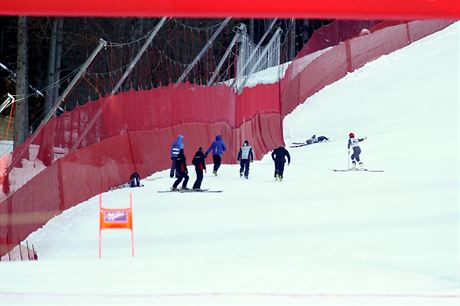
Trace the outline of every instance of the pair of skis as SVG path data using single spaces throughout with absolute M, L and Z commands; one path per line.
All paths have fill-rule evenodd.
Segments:
M 297 148 L 309 145 L 310 145 L 312 144 L 302 143 L 294 143 L 289 147 L 292 148 Z
M 176 189 L 174 190 L 161 190 L 157 192 L 162 193 L 173 192 L 186 193 L 219 193 L 223 192 L 223 190 L 219 190 L 201 189 Z
M 333 169 L 333 171 L 338 172 L 354 172 L 352 171 L 360 172 L 358 171 L 365 172 L 385 172 L 382 170 L 378 170 L 362 168 L 363 169 L 355 168 L 350 168 L 348 169 Z
M 295 148 L 304 147 L 304 146 L 316 144 L 326 142 L 330 142 L 330 140 L 325 140 L 323 141 L 310 143 L 302 142 L 303 143 L 299 142 L 292 142 L 290 146 L 288 147 L 292 148 Z

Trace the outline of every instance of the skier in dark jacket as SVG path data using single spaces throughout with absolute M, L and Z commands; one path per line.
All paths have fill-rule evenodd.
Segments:
M 170 172 L 170 176 L 172 179 L 175 175 L 176 178 L 178 178 L 178 176 L 176 172 L 176 163 L 177 157 L 179 154 L 180 149 L 183 149 L 183 137 L 182 135 L 178 135 L 177 139 L 172 143 L 170 151 L 170 154 L 172 162 Z
M 283 147 L 285 146 L 280 146 L 273 151 L 271 155 L 275 163 L 275 180 L 280 181 L 282 181 L 283 177 L 284 169 L 284 165 L 286 161 L 286 156 L 288 160 L 288 164 L 289 166 L 291 160 L 289 152 Z
M 242 177 L 244 172 L 244 177 L 248 180 L 250 162 L 253 162 L 254 158 L 253 150 L 248 141 L 246 140 L 245 140 L 242 147 L 240 149 L 238 155 L 237 160 L 240 161 L 240 177 Z
M 182 184 L 182 188 L 183 190 L 187 190 L 187 184 L 189 179 L 187 167 L 186 162 L 186 158 L 184 153 L 184 149 L 180 149 L 179 153 L 176 160 L 176 171 L 178 175 L 178 177 L 174 183 L 171 189 L 173 190 L 177 190 L 178 188 L 177 187 L 181 182 L 184 178 L 184 180 Z
M 328 140 L 330 139 L 325 136 L 319 136 L 313 135 L 311 138 L 312 143 L 319 143 L 325 141 L 330 141 Z
M 214 165 L 213 168 L 213 173 L 216 177 L 217 176 L 217 172 L 221 164 L 222 157 L 222 153 L 227 150 L 224 142 L 222 139 L 221 135 L 217 135 L 215 139 L 207 150 L 205 156 L 207 157 L 208 153 L 212 151 Z
M 193 186 L 193 190 L 199 190 L 201 189 L 201 185 L 203 178 L 203 171 L 206 171 L 206 167 L 205 160 L 206 157 L 201 147 L 200 146 L 194 157 L 192 162 L 195 167 L 196 175 L 196 180 Z
M 367 137 L 361 138 L 355 138 L 355 137 L 354 133 L 349 133 L 348 148 L 349 152 L 351 147 L 353 151 L 353 153 L 351 156 L 352 164 L 352 168 L 355 169 L 356 167 L 356 162 L 358 162 L 360 167 L 364 166 L 363 165 L 362 161 L 360 160 L 360 156 L 361 150 L 359 144 L 359 142 L 361 142 L 368 138 Z

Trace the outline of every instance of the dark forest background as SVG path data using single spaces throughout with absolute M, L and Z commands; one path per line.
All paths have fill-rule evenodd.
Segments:
M 71 74 L 87 60 L 101 39 L 118 44 L 127 44 L 145 37 L 155 26 L 160 19 L 148 18 L 67 18 L 35 17 L 0 17 L 0 82 L 0 102 L 5 101 L 8 92 L 16 97 L 16 101 L 13 114 L 14 120 L 14 139 L 15 145 L 22 143 L 39 125 L 42 120 L 53 108 L 55 102 L 69 83 Z M 191 63 L 205 42 L 198 34 L 215 26 L 221 19 L 176 19 L 161 28 L 161 33 L 155 41 L 156 48 L 161 52 L 181 63 Z M 333 20 L 307 20 L 279 19 L 274 27 L 282 29 L 281 62 L 291 61 L 308 40 L 314 31 Z M 225 30 L 227 35 L 220 35 L 213 44 L 213 56 L 206 60 L 216 66 L 227 46 L 236 26 L 243 22 L 254 43 L 258 42 L 266 31 L 272 19 L 231 19 Z M 81 104 L 108 93 L 101 90 L 91 96 L 85 92 L 80 94 L 89 98 L 75 98 L 67 100 L 63 107 L 63 111 L 73 109 L 76 104 Z M 151 86 L 163 86 L 172 81 L 165 72 L 165 79 L 152 81 L 147 85 L 131 81 L 128 87 L 139 89 Z M 5 108 L 0 116 L 9 116 L 11 108 Z M 200 77 L 186 81 L 200 83 Z M 271 38 L 267 37 L 263 45 Z M 96 78 L 105 78 L 102 74 Z M 104 64 L 111 66 L 110 62 Z

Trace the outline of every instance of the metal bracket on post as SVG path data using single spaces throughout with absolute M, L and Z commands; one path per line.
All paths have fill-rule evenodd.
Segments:
M 245 70 L 249 63 L 252 59 L 260 47 L 262 43 L 265 39 L 274 25 L 277 20 L 277 18 L 274 18 L 271 23 L 261 39 L 260 40 L 256 47 L 250 55 L 243 67 L 242 70 L 243 71 Z M 231 83 L 231 87 L 236 88 L 237 82 L 237 78 L 235 75 L 235 78 L 232 84 Z
M 262 59 L 266 54 L 275 40 L 281 33 L 281 29 L 279 27 L 277 30 L 270 41 L 266 46 L 256 62 L 252 67 L 250 71 L 246 76 L 246 77 L 242 83 L 237 87 L 237 91 L 239 94 L 246 84 L 252 74 L 259 64 Z
M 242 23 L 236 29 L 236 33 L 218 65 L 217 66 L 211 78 L 207 81 L 207 86 L 211 86 L 215 79 L 223 64 L 227 58 L 230 52 L 240 36 L 243 32 L 246 32 L 246 25 Z
M 7 93 L 7 97 L 3 103 L 1 104 L 0 109 L 0 113 L 5 109 L 10 106 L 10 105 L 14 103 L 15 99 L 14 98 L 11 94 Z

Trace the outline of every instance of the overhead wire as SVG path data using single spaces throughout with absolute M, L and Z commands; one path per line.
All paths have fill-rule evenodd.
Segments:
M 198 31 L 198 32 L 210 30 L 217 28 L 226 20 L 224 19 L 214 25 L 208 26 L 198 27 L 200 26 L 191 26 L 179 21 L 179 20 L 175 18 L 174 17 L 173 22 L 185 28 L 187 28 L 191 30 Z

